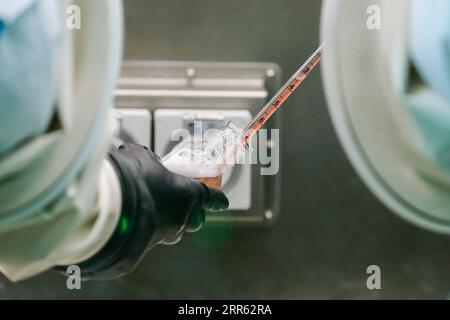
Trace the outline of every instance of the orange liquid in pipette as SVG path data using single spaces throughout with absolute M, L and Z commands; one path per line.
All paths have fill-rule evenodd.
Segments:
M 209 177 L 197 178 L 193 178 L 203 183 L 209 187 L 213 188 L 220 189 L 222 185 L 222 175 L 220 175 L 216 177 Z
M 248 127 L 246 134 L 244 138 L 244 142 L 248 142 L 251 136 L 257 132 L 268 120 L 278 109 L 296 89 L 308 76 L 305 74 L 300 77 L 293 79 L 287 88 L 281 92 L 277 100 L 273 103 L 272 103 L 268 109 L 264 111 L 262 115 Z
M 285 84 L 280 90 L 258 114 L 244 129 L 243 140 L 243 144 L 248 143 L 249 139 L 258 131 L 279 108 L 287 99 L 300 85 L 308 76 L 311 72 L 321 61 L 322 51 L 323 45 L 320 46 L 306 62 Z

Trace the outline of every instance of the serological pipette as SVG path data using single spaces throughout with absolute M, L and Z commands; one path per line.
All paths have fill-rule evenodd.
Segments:
M 323 49 L 324 45 L 322 44 L 290 78 L 272 98 L 268 102 L 254 118 L 251 122 L 244 127 L 242 133 L 245 143 L 247 143 L 251 137 L 255 134 L 282 105 L 287 99 L 301 84 L 309 75 L 320 62 L 323 54 Z

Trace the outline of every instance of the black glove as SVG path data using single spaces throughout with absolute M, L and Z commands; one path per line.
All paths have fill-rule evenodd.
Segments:
M 228 198 L 219 190 L 210 188 L 200 182 L 172 173 L 163 166 L 157 156 L 144 147 L 132 144 L 124 144 L 117 150 L 112 151 L 109 156 L 121 182 L 122 194 L 122 211 L 118 226 L 111 239 L 103 249 L 93 257 L 80 265 L 81 270 L 84 278 L 104 279 L 117 277 L 130 272 L 136 265 L 145 252 L 156 244 L 174 244 L 180 240 L 185 231 L 192 232 L 199 230 L 205 219 L 205 210 L 212 211 L 224 210 L 229 206 Z

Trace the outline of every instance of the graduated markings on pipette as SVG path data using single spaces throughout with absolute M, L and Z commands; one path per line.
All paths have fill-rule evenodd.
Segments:
M 324 45 L 322 44 L 306 61 L 290 78 L 254 118 L 243 130 L 244 134 L 244 143 L 247 143 L 251 136 L 259 130 L 272 115 L 300 85 L 309 75 L 312 71 L 319 63 L 321 60 Z

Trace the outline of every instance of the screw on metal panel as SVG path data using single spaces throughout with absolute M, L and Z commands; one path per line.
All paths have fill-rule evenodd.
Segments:
M 196 72 L 194 68 L 189 68 L 187 69 L 186 70 L 186 76 L 189 78 L 191 78 L 195 76 L 196 74 Z
M 274 69 L 267 69 L 266 72 L 266 76 L 270 78 L 274 77 L 276 73 Z
M 271 210 L 267 210 L 266 212 L 265 210 L 265 217 L 267 220 L 271 220 L 273 217 L 273 212 Z
M 196 70 L 193 68 L 187 68 L 186 71 L 186 75 L 189 87 L 190 86 L 192 85 L 192 81 L 193 79 L 196 75 Z

